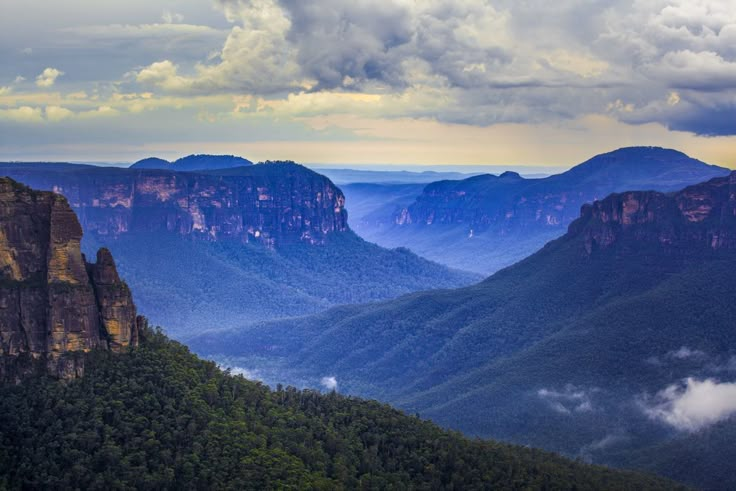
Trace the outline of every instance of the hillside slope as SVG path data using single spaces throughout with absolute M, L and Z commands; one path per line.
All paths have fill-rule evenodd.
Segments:
M 102 248 L 94 265 L 86 262 L 80 250 L 81 228 L 66 199 L 58 194 L 33 190 L 7 178 L 0 178 L 0 475 L 0 489 L 206 489 L 483 488 L 492 487 L 666 489 L 678 486 L 661 479 L 575 463 L 548 453 L 489 442 L 471 441 L 378 403 L 278 386 L 276 391 L 221 371 L 214 363 L 200 360 L 137 316 L 128 286 L 119 279 L 111 253 Z
M 124 356 L 97 351 L 89 355 L 87 375 L 65 385 L 46 379 L 32 380 L 17 386 L 0 386 L 0 485 L 5 489 L 111 489 L 297 489 L 489 489 L 679 489 L 676 484 L 661 479 L 586 465 L 536 450 L 468 439 L 380 404 L 337 395 L 278 388 L 275 392 L 262 385 L 223 373 L 212 363 L 197 359 L 182 346 L 153 331 L 144 331 L 141 347 Z
M 571 225 L 568 233 L 525 260 L 467 288 L 414 294 L 373 305 L 340 307 L 313 317 L 263 325 L 249 331 L 208 333 L 190 341 L 194 349 L 233 365 L 309 385 L 327 375 L 335 377 L 345 390 L 386 400 L 462 431 L 550 449 L 599 462 L 644 465 L 646 459 L 624 459 L 621 455 L 688 436 L 690 431 L 733 420 L 736 404 L 720 401 L 721 394 L 728 394 L 736 379 L 732 368 L 736 353 L 736 304 L 733 300 L 736 282 L 736 177 L 735 173 L 671 194 L 636 192 L 617 194 L 583 208 L 581 217 Z M 721 465 L 716 476 L 681 470 L 684 460 L 673 455 L 656 469 L 696 485 L 721 479 L 724 490 L 736 485 L 729 465 Z M 712 406 L 706 405 L 703 415 L 684 403 L 693 391 L 712 391 L 716 398 Z M 736 449 L 732 444 L 718 448 L 719 455 L 728 455 Z

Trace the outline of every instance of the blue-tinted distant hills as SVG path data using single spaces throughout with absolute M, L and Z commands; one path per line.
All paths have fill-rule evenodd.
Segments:
M 527 256 L 552 239 L 560 236 L 577 216 L 582 205 L 616 192 L 633 189 L 642 190 L 671 191 L 729 173 L 728 169 L 707 164 L 675 150 L 652 147 L 630 147 L 597 156 L 565 172 L 544 178 L 525 178 L 516 173 L 506 173 L 499 175 L 484 174 L 460 180 L 444 180 L 429 184 L 411 201 L 397 202 L 393 210 L 374 210 L 354 226 L 367 239 L 387 247 L 407 247 L 419 254 L 449 266 L 485 274 L 490 274 Z M 352 193 L 346 192 L 349 201 Z
M 129 166 L 135 169 L 165 169 L 177 171 L 199 171 L 223 169 L 227 169 L 253 165 L 251 161 L 238 156 L 228 155 L 213 155 L 200 154 L 183 157 L 173 162 L 154 157 L 143 159 Z
M 480 174 L 481 172 L 432 171 L 390 170 L 340 169 L 325 167 L 312 167 L 316 171 L 328 177 L 339 186 L 355 183 L 368 183 L 389 185 L 394 184 L 426 184 L 440 180 L 457 179 L 464 179 L 471 176 Z
M 171 169 L 172 163 L 166 160 L 160 158 L 154 157 L 150 157 L 138 161 L 131 165 L 130 168 L 143 169 Z

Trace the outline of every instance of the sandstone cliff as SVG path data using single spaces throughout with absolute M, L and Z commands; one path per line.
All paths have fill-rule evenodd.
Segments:
M 0 175 L 6 175 L 38 189 L 50 190 L 64 195 L 76 212 L 85 231 L 103 238 L 114 237 L 131 232 L 168 232 L 208 241 L 230 240 L 261 243 L 271 247 L 293 242 L 323 243 L 328 234 L 348 230 L 344 195 L 328 179 L 304 167 L 291 163 L 273 163 L 220 171 L 212 174 L 181 172 L 166 170 L 105 168 L 57 164 L 0 164 Z
M 736 249 L 736 236 L 733 232 L 736 221 L 736 172 L 732 172 L 729 177 L 717 178 L 707 182 L 686 188 L 676 193 L 666 194 L 648 191 L 642 191 L 613 194 L 604 199 L 582 207 L 581 217 L 570 225 L 569 234 L 573 236 L 582 236 L 588 253 L 596 249 L 606 248 L 616 243 L 623 237 L 633 238 L 637 244 L 658 243 L 668 248 L 696 247 L 714 249 Z
M 50 374 L 62 378 L 72 378 L 83 373 L 83 357 L 76 354 L 98 348 L 107 348 L 119 351 L 137 343 L 137 317 L 130 293 L 117 274 L 113 260 L 108 251 L 100 250 L 97 264 L 87 264 L 80 250 L 82 228 L 65 198 L 49 192 L 34 191 L 8 178 L 0 178 L 0 360 L 0 380 L 17 380 L 28 374 L 45 370 Z

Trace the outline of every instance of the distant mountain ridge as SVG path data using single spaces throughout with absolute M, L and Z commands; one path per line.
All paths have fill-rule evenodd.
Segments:
M 516 173 L 505 173 L 500 176 L 482 175 L 458 181 L 440 181 L 427 185 L 414 202 L 397 210 L 381 223 L 375 215 L 370 215 L 370 222 L 358 228 L 367 239 L 388 247 L 405 246 L 426 257 L 457 268 L 489 274 L 529 255 L 549 240 L 563 234 L 567 226 L 576 218 L 582 205 L 603 198 L 610 193 L 636 189 L 666 192 L 729 174 L 728 169 L 706 164 L 677 151 L 653 147 L 630 147 L 599 155 L 563 173 L 540 179 L 524 179 Z
M 691 435 L 682 421 L 699 421 L 685 401 L 686 387 L 703 385 L 726 391 L 736 382 L 733 362 L 736 358 L 736 304 L 732 298 L 736 285 L 736 172 L 672 193 L 637 191 L 614 194 L 585 207 L 564 236 L 551 242 L 535 254 L 475 285 L 459 289 L 419 293 L 376 304 L 339 307 L 315 316 L 264 324 L 247 330 L 210 332 L 189 341 L 195 350 L 234 366 L 308 385 L 327 373 L 336 378 L 345 391 L 386 400 L 465 432 L 553 450 L 603 463 L 634 466 L 656 471 L 708 489 L 732 489 L 736 484 L 727 456 L 736 454 L 736 445 L 714 432 Z M 732 435 L 736 430 L 736 414 L 705 404 L 702 409 Z M 687 473 L 689 461 L 713 461 Z
M 173 162 L 154 157 L 143 159 L 131 165 L 130 168 L 141 169 L 165 169 L 177 171 L 196 171 L 226 169 L 241 167 L 253 165 L 252 161 L 233 155 L 219 155 L 197 154 L 183 157 Z

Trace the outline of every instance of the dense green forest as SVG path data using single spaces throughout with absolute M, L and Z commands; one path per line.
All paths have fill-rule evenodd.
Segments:
M 65 383 L 42 377 L 0 388 L 0 489 L 299 489 L 673 489 L 674 484 L 657 478 L 579 463 L 537 450 L 465 438 L 383 404 L 343 396 L 280 387 L 276 390 L 222 371 L 213 363 L 196 358 L 186 347 L 165 337 L 160 331 L 147 330 L 142 346 L 124 355 L 101 352 L 90 353 L 84 378 Z

